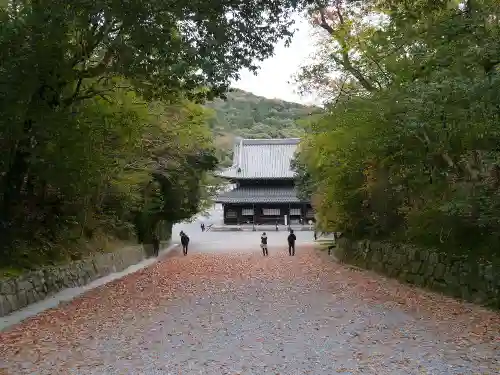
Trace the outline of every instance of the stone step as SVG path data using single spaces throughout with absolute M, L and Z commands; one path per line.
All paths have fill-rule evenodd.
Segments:
M 227 232 L 234 231 L 265 231 L 269 232 L 276 231 L 276 226 L 272 225 L 257 225 L 254 227 L 251 225 L 212 225 L 209 230 L 212 231 L 229 231 Z M 311 227 L 307 226 L 296 226 L 292 225 L 291 228 L 295 231 L 312 231 Z M 288 227 L 283 225 L 278 227 L 278 232 L 284 232 L 288 231 Z

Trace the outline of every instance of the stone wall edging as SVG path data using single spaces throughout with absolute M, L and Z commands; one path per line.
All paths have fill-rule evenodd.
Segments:
M 500 259 L 479 259 L 466 255 L 453 255 L 437 250 L 420 248 L 408 245 L 366 240 L 360 241 L 352 241 L 343 237 L 338 242 L 335 254 L 338 259 L 344 262 L 353 264 L 362 268 L 369 269 L 404 282 L 437 291 L 450 296 L 493 308 L 500 309 Z
M 51 296 L 64 289 L 83 286 L 97 279 L 113 273 L 122 271 L 131 266 L 140 262 L 148 257 L 148 251 L 141 245 L 123 247 L 115 252 L 105 253 L 97 253 L 84 259 L 57 266 L 47 266 L 38 270 L 30 271 L 20 276 L 0 279 L 0 317 L 4 316 Z

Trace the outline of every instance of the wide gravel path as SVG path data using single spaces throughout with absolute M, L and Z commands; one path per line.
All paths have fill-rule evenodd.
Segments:
M 300 248 L 294 258 L 270 248 L 271 255 L 265 259 L 257 253 L 219 254 L 199 253 L 183 257 L 178 252 L 149 268 L 94 290 L 66 305 L 46 312 L 0 334 L 0 374 L 257 374 L 329 374 L 500 374 L 500 318 L 498 314 L 400 284 L 369 272 L 361 272 L 335 263 L 311 248 Z

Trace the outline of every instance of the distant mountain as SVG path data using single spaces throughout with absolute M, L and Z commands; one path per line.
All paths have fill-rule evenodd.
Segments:
M 205 105 L 214 110 L 215 114 L 209 125 L 214 133 L 216 144 L 220 152 L 219 157 L 223 165 L 228 165 L 231 160 L 231 152 L 235 135 L 246 138 L 276 138 L 301 137 L 302 129 L 298 122 L 312 114 L 319 112 L 320 108 L 312 106 L 308 106 L 276 99 L 264 98 L 242 90 L 235 89 L 227 94 L 227 100 L 217 99 Z

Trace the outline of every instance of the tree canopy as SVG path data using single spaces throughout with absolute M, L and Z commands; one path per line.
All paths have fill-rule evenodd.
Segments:
M 255 71 L 259 62 L 272 54 L 275 41 L 290 38 L 292 31 L 290 13 L 298 6 L 295 1 L 280 0 L 247 2 L 238 0 L 193 2 L 163 0 L 118 2 L 110 0 L 41 1 L 23 0 L 7 0 L 0 3 L 0 142 L 3 152 L 0 162 L 0 262 L 24 266 L 68 256 L 69 243 L 95 238 L 98 233 L 128 238 L 134 231 L 141 241 L 150 241 L 161 222 L 173 223 L 188 218 L 200 209 L 207 194 L 205 184 L 209 171 L 216 167 L 217 159 L 209 126 L 212 113 L 198 103 L 224 95 L 230 81 L 238 77 L 238 70 L 245 68 Z
M 309 124 L 308 135 L 303 143 L 298 164 L 304 184 L 312 190 L 319 221 L 324 228 L 346 232 L 356 237 L 372 236 L 397 239 L 453 251 L 473 251 L 479 254 L 499 247 L 499 138 L 498 111 L 500 75 L 498 53 L 500 46 L 500 9 L 496 1 L 423 1 L 332 1 L 328 6 L 311 9 L 314 24 L 327 35 L 321 40 L 316 61 L 303 69 L 297 77 L 307 91 L 321 88 L 329 105 L 325 115 Z

